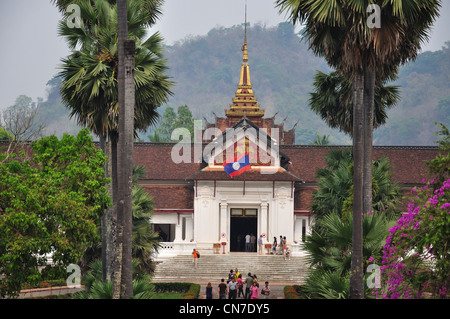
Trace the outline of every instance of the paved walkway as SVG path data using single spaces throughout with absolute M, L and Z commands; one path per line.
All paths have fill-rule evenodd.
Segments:
M 292 285 L 292 283 L 278 283 L 270 284 L 270 281 L 269 283 L 269 287 L 271 291 L 270 296 L 266 299 L 284 299 L 284 287 L 290 285 Z M 201 285 L 200 293 L 199 295 L 199 299 L 205 299 L 206 290 L 207 282 L 196 282 L 196 283 Z M 219 282 L 211 282 L 211 283 L 213 287 L 213 299 L 218 299 L 217 289 L 218 289 Z M 259 299 L 264 299 L 264 295 L 259 295 Z M 264 286 L 264 282 L 262 287 L 260 282 L 260 290 Z M 245 291 L 245 284 L 244 286 L 244 293 Z M 240 298 L 236 298 L 239 299 L 243 299 L 242 297 Z

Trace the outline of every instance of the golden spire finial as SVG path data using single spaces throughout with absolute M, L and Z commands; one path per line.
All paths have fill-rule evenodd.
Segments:
M 245 21 L 244 30 L 245 28 L 244 35 L 244 43 L 242 47 L 243 55 L 243 62 L 248 62 L 248 58 L 247 43 L 247 2 L 246 0 L 245 7 Z
M 250 79 L 250 73 L 248 61 L 247 40 L 247 3 L 245 3 L 245 16 L 244 39 L 244 43 L 241 49 L 243 52 L 243 61 L 241 65 L 240 78 L 236 95 L 233 99 L 233 104 L 230 105 L 230 109 L 225 110 L 226 116 L 236 121 L 242 117 L 249 118 L 253 121 L 264 116 L 264 110 L 260 110 L 260 106 L 258 103 L 257 98 L 255 98 Z
M 245 7 L 245 35 L 244 44 L 247 44 L 247 2 L 246 0 Z

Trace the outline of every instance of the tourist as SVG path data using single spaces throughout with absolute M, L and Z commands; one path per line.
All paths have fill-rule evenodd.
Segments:
M 256 236 L 252 233 L 251 232 L 250 243 L 250 250 L 251 252 L 255 252 L 256 250 L 255 243 L 256 245 Z
M 242 274 L 239 274 L 237 282 L 238 282 L 238 296 L 237 296 L 238 298 L 242 296 L 244 298 L 243 285 Z
M 231 280 L 233 278 L 235 278 L 235 274 L 234 274 L 232 269 L 231 269 L 229 274 L 228 275 L 227 285 Z
M 287 247 L 287 244 L 286 237 L 283 237 L 283 256 L 285 256 Z
M 207 286 L 206 287 L 206 299 L 213 299 L 213 289 L 211 283 L 212 282 L 208 282 Z
M 261 294 L 264 295 L 264 299 L 269 299 L 270 291 L 269 282 L 267 281 L 265 281 L 265 285 L 261 290 Z
M 263 253 L 263 238 L 261 234 L 260 237 L 258 239 L 258 254 L 262 255 Z
M 246 252 L 250 251 L 250 242 L 251 238 L 250 234 L 247 234 L 245 237 L 245 250 Z
M 249 271 L 248 276 L 245 280 L 246 286 L 245 295 L 245 299 L 250 299 L 251 295 L 250 289 L 253 284 L 253 277 L 252 277 L 250 272 Z
M 258 280 L 256 275 L 255 273 L 252 277 L 253 279 L 253 283 L 257 283 L 256 284 L 259 289 L 259 285 Z
M 251 298 L 249 299 L 256 299 L 258 298 L 259 290 L 259 289 L 256 282 L 254 282 L 252 286 L 250 288 L 251 294 Z
M 226 286 L 225 281 L 224 279 L 221 279 L 221 283 L 218 286 L 218 291 L 219 299 L 226 299 L 226 295 L 228 290 L 227 284 Z
M 198 264 L 199 254 L 199 252 L 194 248 L 192 253 L 193 257 L 194 268 L 197 268 Z
M 281 255 L 283 254 L 283 239 L 282 235 L 280 235 L 280 239 L 279 250 L 278 254 Z
M 276 255 L 277 243 L 277 239 L 274 235 L 274 238 L 272 250 L 272 254 L 275 255 Z
M 288 247 L 286 247 L 285 251 L 284 260 L 288 259 L 289 261 L 290 259 L 290 252 Z
M 237 283 L 238 279 L 238 278 L 240 274 L 237 268 L 235 270 L 235 276 L 234 276 L 236 280 Z
M 229 298 L 227 299 L 236 299 L 237 291 L 237 287 L 238 283 L 236 281 L 234 276 L 228 284 L 229 292 Z

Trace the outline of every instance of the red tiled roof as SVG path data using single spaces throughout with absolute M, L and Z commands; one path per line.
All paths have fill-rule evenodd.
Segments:
M 200 163 L 174 163 L 171 157 L 171 152 L 175 143 L 136 143 L 134 150 L 134 164 L 144 166 L 146 170 L 146 178 L 150 180 L 191 180 L 195 179 L 226 180 L 231 179 L 224 171 L 200 171 L 205 166 Z M 261 174 L 256 171 L 248 171 L 231 180 L 286 180 L 295 181 L 302 180 L 307 183 L 315 183 L 317 169 L 326 167 L 326 163 L 324 157 L 330 150 L 350 148 L 345 146 L 334 146 L 280 145 L 280 150 L 290 158 L 290 163 L 286 172 L 278 172 L 274 174 Z M 390 160 L 393 168 L 393 179 L 397 182 L 408 185 L 421 183 L 422 178 L 427 178 L 427 169 L 424 162 L 434 158 L 438 153 L 438 147 L 415 147 L 393 146 L 385 147 L 375 145 L 373 153 L 374 160 L 386 155 Z M 191 146 L 191 161 L 194 161 L 194 147 Z
M 175 143 L 136 143 L 134 147 L 134 165 L 139 166 L 145 166 L 146 178 L 152 180 L 184 180 L 189 176 L 197 172 L 201 169 L 201 163 L 193 163 L 194 147 L 191 145 L 191 163 L 180 163 L 178 164 L 173 161 L 171 157 L 172 148 L 174 147 Z
M 427 169 L 424 162 L 435 158 L 438 153 L 438 147 L 433 147 L 376 146 L 374 146 L 373 155 L 374 160 L 384 156 L 388 157 L 392 165 L 393 179 L 396 182 L 409 185 L 420 183 L 423 178 L 427 178 Z M 326 164 L 324 157 L 331 149 L 339 149 L 350 148 L 352 147 L 334 146 L 303 146 L 299 145 L 289 146 L 280 145 L 280 149 L 289 157 L 292 164 L 289 165 L 288 170 L 295 175 L 300 176 L 307 183 L 314 183 L 316 180 L 316 173 L 319 168 L 324 168 Z

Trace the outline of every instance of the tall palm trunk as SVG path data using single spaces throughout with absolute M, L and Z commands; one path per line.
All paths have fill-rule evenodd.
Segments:
M 114 213 L 116 205 L 117 193 L 117 142 L 109 136 L 109 140 L 107 144 L 107 152 L 108 160 L 106 170 L 105 168 L 106 177 L 111 178 L 111 182 L 108 186 L 108 193 L 114 205 L 107 208 L 105 213 L 102 217 L 101 222 L 102 234 L 101 232 L 102 240 L 102 263 L 103 281 L 111 281 L 113 278 L 115 251 L 114 247 L 115 239 L 115 233 L 116 217 Z
M 127 40 L 128 33 L 127 18 L 127 0 L 119 0 L 117 6 L 118 13 L 119 41 L 119 68 L 118 72 L 119 128 L 118 153 L 117 161 L 118 167 L 117 233 L 115 266 L 113 286 L 113 298 L 129 299 L 132 295 L 132 249 L 131 245 L 132 225 L 132 175 L 133 153 L 135 88 L 134 81 L 134 60 L 135 44 L 133 40 Z
M 363 169 L 364 173 L 363 188 L 363 212 L 366 213 L 372 210 L 373 205 L 372 200 L 372 182 L 373 138 L 373 128 L 374 106 L 375 78 L 375 70 L 366 70 L 364 82 L 364 160 Z
M 353 83 L 354 94 L 353 111 L 353 197 L 353 222 L 352 245 L 350 284 L 350 299 L 363 299 L 363 279 L 362 258 L 363 254 L 362 235 L 362 218 L 361 214 L 363 210 L 363 173 L 364 151 L 364 134 L 363 130 L 364 122 L 364 71 L 356 71 Z

